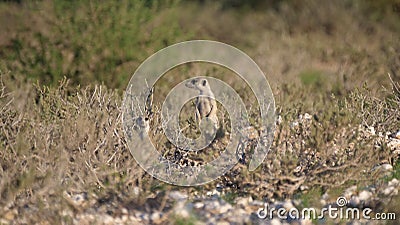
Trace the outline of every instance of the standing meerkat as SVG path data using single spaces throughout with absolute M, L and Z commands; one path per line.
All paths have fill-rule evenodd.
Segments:
M 214 124 L 217 129 L 219 126 L 217 114 L 217 106 L 215 98 L 214 100 L 214 95 L 211 89 L 208 81 L 204 78 L 194 78 L 185 83 L 186 87 L 198 90 L 199 91 L 199 95 L 204 95 L 202 96 L 198 96 L 196 99 L 196 120 L 199 125 L 201 120 L 202 119 L 206 117 L 210 118 Z

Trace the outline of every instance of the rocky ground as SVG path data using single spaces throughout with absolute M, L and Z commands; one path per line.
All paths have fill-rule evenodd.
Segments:
M 67 209 L 62 212 L 64 215 L 73 218 L 71 222 L 75 224 L 167 224 L 173 223 L 180 224 L 269 224 L 273 225 L 296 224 L 306 225 L 313 224 L 313 220 L 309 218 L 290 217 L 287 213 L 283 215 L 287 219 L 283 219 L 276 214 L 279 209 L 283 208 L 288 212 L 292 209 L 296 209 L 301 212 L 301 201 L 295 199 L 291 200 L 275 201 L 264 201 L 254 200 L 250 197 L 246 198 L 237 198 L 233 203 L 229 203 L 221 198 L 221 190 L 216 189 L 214 192 L 210 192 L 208 196 L 200 196 L 193 199 L 189 199 L 187 194 L 177 191 L 170 192 L 166 195 L 160 192 L 156 196 L 147 198 L 143 208 L 138 208 L 132 203 L 119 205 L 117 202 L 97 202 L 95 196 L 90 196 L 86 193 L 65 193 L 64 197 L 69 201 L 73 209 Z M 369 207 L 373 211 L 380 208 L 382 204 L 386 204 L 393 196 L 397 195 L 400 188 L 400 184 L 397 179 L 393 179 L 384 185 L 377 187 L 367 187 L 363 190 L 357 190 L 357 186 L 352 186 L 345 191 L 342 196 L 349 200 L 343 208 L 356 208 L 362 210 Z M 1 224 L 27 224 L 23 217 L 18 216 L 20 210 L 27 211 L 34 214 L 36 211 L 28 206 L 23 209 L 11 209 L 4 215 L 0 221 Z M 370 219 L 360 219 L 344 219 L 347 224 L 382 224 L 382 221 Z M 341 203 L 331 200 L 331 196 L 324 194 L 320 201 L 324 204 L 324 208 L 333 207 L 340 209 Z M 323 219 L 314 219 L 319 223 L 327 220 L 339 222 L 339 219 L 330 219 L 326 212 Z M 264 214 L 265 209 L 271 209 L 276 208 L 274 215 Z M 321 208 L 316 208 L 317 216 L 321 215 L 320 212 Z M 375 215 L 373 212 L 369 215 L 373 219 Z M 28 212 L 23 215 L 29 216 Z
M 230 189 L 223 185 L 217 184 L 214 190 L 207 192 L 204 196 L 197 193 L 188 194 L 184 189 L 180 191 L 158 191 L 145 198 L 143 202 L 122 200 L 122 197 L 113 194 L 101 198 L 92 193 L 75 191 L 65 191 L 62 196 L 68 204 L 60 214 L 71 219 L 70 223 L 75 224 L 208 224 L 266 224 L 270 225 L 291 224 L 307 225 L 315 223 L 324 224 L 328 221 L 334 224 L 342 224 L 344 220 L 346 224 L 381 224 L 390 220 L 381 221 L 374 218 L 382 211 L 386 217 L 394 221 L 399 219 L 395 212 L 387 211 L 384 206 L 392 201 L 394 197 L 398 195 L 400 188 L 400 181 L 394 178 L 387 181 L 383 181 L 376 184 L 360 188 L 355 185 L 351 186 L 336 196 L 324 192 L 320 200 L 319 207 L 315 206 L 315 218 L 305 216 L 303 219 L 301 212 L 305 207 L 301 199 L 273 199 L 256 200 L 251 197 L 238 197 L 231 199 L 224 198 Z M 5 213 L 0 220 L 0 224 L 29 224 L 27 218 L 31 214 L 39 212 L 37 205 L 26 204 L 23 208 L 10 205 L 3 207 Z M 362 218 L 336 219 L 330 218 L 328 212 L 321 213 L 321 208 L 337 208 L 338 210 L 357 209 L 361 212 L 367 208 L 371 209 L 369 213 L 370 218 Z M 400 142 L 398 133 L 376 134 L 373 126 L 364 130 L 370 135 L 375 135 L 382 140 L 393 150 L 393 154 L 399 154 Z M 393 172 L 393 167 L 386 162 L 371 168 L 371 172 L 389 175 Z M 133 190 L 137 196 L 141 195 L 141 191 L 138 187 Z M 52 208 L 49 204 L 43 202 L 41 207 Z M 277 214 L 279 210 L 283 210 L 283 214 Z M 298 210 L 291 214 L 287 214 L 292 210 Z M 44 222 L 38 224 L 50 224 Z M 324 217 L 319 217 L 322 213 Z

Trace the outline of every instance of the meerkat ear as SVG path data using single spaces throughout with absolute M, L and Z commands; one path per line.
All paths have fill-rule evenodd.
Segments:
M 207 82 L 207 80 L 203 80 L 202 83 L 203 86 L 206 86 Z

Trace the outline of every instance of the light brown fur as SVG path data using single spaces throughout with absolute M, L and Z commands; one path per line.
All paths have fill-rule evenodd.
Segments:
M 204 78 L 196 78 L 192 79 L 186 83 L 186 87 L 198 90 L 200 95 L 206 95 L 197 97 L 196 102 L 196 119 L 199 124 L 201 120 L 202 119 L 206 117 L 210 118 L 212 120 L 216 127 L 218 127 L 217 106 L 215 98 L 214 100 L 214 95 L 211 89 L 208 81 Z

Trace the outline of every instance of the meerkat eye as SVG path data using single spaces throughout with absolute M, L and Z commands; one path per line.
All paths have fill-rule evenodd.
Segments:
M 202 83 L 203 86 L 206 86 L 207 82 L 207 80 L 203 80 Z
M 196 80 L 192 80 L 191 83 L 194 84 L 196 83 Z

